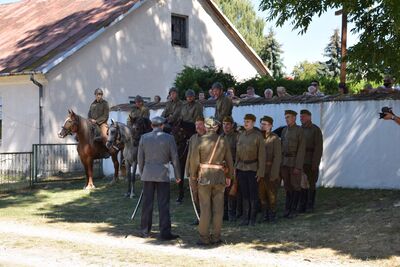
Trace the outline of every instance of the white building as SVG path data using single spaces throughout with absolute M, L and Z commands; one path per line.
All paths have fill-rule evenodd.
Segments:
M 90 104 L 94 99 L 93 92 L 97 87 L 105 88 L 105 99 L 112 105 L 128 102 L 129 96 L 141 95 L 147 97 L 161 95 L 164 99 L 177 74 L 185 65 L 194 66 L 214 66 L 232 74 L 239 80 L 252 77 L 258 74 L 269 74 L 268 70 L 261 60 L 211 0 L 143 0 L 121 1 L 86 0 L 75 1 L 63 0 L 50 0 L 34 1 L 24 0 L 16 3 L 0 5 L 0 67 L 1 139 L 0 152 L 30 151 L 33 143 L 51 143 L 74 142 L 72 138 L 64 140 L 57 137 L 57 133 L 67 114 L 67 110 L 71 108 L 79 114 L 86 116 Z

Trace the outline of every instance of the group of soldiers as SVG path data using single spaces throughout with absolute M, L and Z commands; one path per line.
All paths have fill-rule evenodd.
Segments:
M 196 100 L 193 90 L 187 90 L 185 95 L 187 100 L 184 104 L 178 97 L 178 92 L 174 87 L 170 91 L 170 98 L 162 115 L 151 119 L 153 131 L 142 136 L 139 145 L 138 162 L 141 178 L 144 183 L 142 216 L 141 223 L 141 236 L 148 237 L 151 231 L 151 221 L 154 194 L 156 190 L 160 213 L 160 230 L 162 239 L 169 240 L 179 237 L 171 233 L 171 224 L 169 212 L 169 190 L 168 163 L 171 162 L 175 170 L 175 178 L 179 184 L 183 180 L 179 171 L 179 163 L 175 143 L 170 135 L 162 131 L 164 125 L 180 120 L 196 123 L 196 134 L 191 137 L 188 144 L 188 152 L 185 169 L 196 210 L 200 217 L 198 229 L 200 238 L 198 244 L 206 246 L 221 243 L 221 230 L 224 217 L 230 221 L 240 220 L 239 226 L 256 225 L 256 217 L 261 207 L 262 213 L 261 221 L 274 223 L 277 219 L 277 209 L 276 204 L 278 190 L 283 180 L 286 197 L 283 218 L 294 218 L 298 212 L 305 212 L 314 208 L 319 167 L 322 154 L 322 134 L 320 128 L 312 123 L 312 113 L 305 109 L 300 111 L 301 126 L 296 124 L 297 111 L 285 110 L 286 125 L 279 136 L 272 131 L 274 119 L 269 116 L 259 117 L 260 128 L 256 127 L 257 117 L 252 114 L 246 114 L 243 119 L 243 127 L 238 131 L 232 116 L 232 100 L 224 95 L 222 83 L 213 83 L 212 90 L 217 102 L 214 117 L 204 118 L 202 105 Z M 149 117 L 149 111 L 143 104 L 143 100 L 139 95 L 135 100 L 135 109 L 128 115 L 128 124 L 137 117 Z M 179 195 L 178 201 L 182 201 L 183 195 Z

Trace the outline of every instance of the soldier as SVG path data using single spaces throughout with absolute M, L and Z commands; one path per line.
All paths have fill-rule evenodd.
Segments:
M 186 98 L 187 101 L 183 104 L 181 110 L 180 119 L 185 122 L 188 122 L 195 123 L 197 117 L 203 117 L 203 107 L 199 102 L 195 101 L 195 93 L 192 89 L 188 89 L 185 94 Z
M 271 131 L 273 126 L 273 118 L 268 116 L 264 116 L 260 121 L 260 127 L 263 133 L 266 152 L 265 171 L 264 179 L 259 181 L 259 195 L 264 216 L 263 221 L 266 222 L 276 222 L 276 210 L 277 192 L 280 185 L 280 178 L 279 173 L 281 162 L 282 153 L 281 150 L 281 143 L 280 138 L 276 134 Z
M 214 116 L 217 121 L 221 122 L 225 116 L 231 116 L 233 107 L 232 100 L 228 97 L 223 94 L 223 87 L 221 83 L 217 82 L 212 85 L 212 90 L 214 97 L 215 100 L 216 98 L 216 105 L 215 116 Z
M 214 118 L 207 118 L 205 124 L 207 133 L 201 137 L 197 147 L 194 149 L 190 164 L 190 171 L 191 179 L 198 181 L 199 198 L 201 214 L 200 213 L 199 231 L 200 239 L 197 245 L 206 246 L 212 244 L 221 244 L 221 231 L 223 216 L 224 194 L 225 186 L 230 186 L 230 179 L 225 177 L 224 168 L 224 161 L 231 178 L 233 171 L 233 163 L 229 145 L 226 139 L 216 134 L 219 124 Z M 212 230 L 210 235 L 209 226 L 212 217 Z
M 92 123 L 97 125 L 99 127 L 100 131 L 100 135 L 99 137 L 95 136 L 95 141 L 101 141 L 105 144 L 107 141 L 107 132 L 108 128 L 107 123 L 109 116 L 109 106 L 107 101 L 103 99 L 103 90 L 99 88 L 97 88 L 94 92 L 96 98 L 91 105 L 88 114 L 88 118 Z
M 237 214 L 241 213 L 241 209 L 237 213 L 236 211 L 238 207 L 237 201 L 238 197 L 240 199 L 239 204 L 242 205 L 241 200 L 241 196 L 239 192 L 237 192 L 236 196 L 230 196 L 229 193 L 232 187 L 232 186 L 226 188 L 224 196 L 224 220 L 235 221 Z M 232 158 L 235 159 L 236 155 L 236 147 L 238 136 L 237 130 L 235 131 L 233 118 L 230 116 L 226 116 L 223 120 L 223 132 L 221 136 L 225 137 L 230 147 Z M 232 179 L 232 184 L 235 183 L 237 187 L 237 179 Z
M 169 100 L 166 104 L 164 111 L 163 111 L 161 116 L 165 118 L 169 124 L 174 124 L 178 119 L 181 113 L 182 102 L 178 97 L 178 92 L 176 88 L 172 87 L 169 91 Z
M 138 165 L 143 183 L 143 202 L 141 220 L 141 236 L 145 238 L 149 237 L 151 233 L 154 193 L 156 192 L 157 196 L 159 213 L 159 220 L 160 236 L 162 240 L 172 240 L 180 237 L 171 233 L 171 225 L 169 205 L 170 197 L 170 182 L 168 165 L 170 161 L 174 167 L 176 182 L 178 183 L 181 179 L 180 175 L 179 162 L 176 145 L 173 136 L 163 132 L 163 126 L 165 119 L 161 117 L 156 117 L 151 120 L 153 131 L 142 136 L 139 143 L 138 154 Z
M 304 160 L 305 150 L 305 142 L 303 130 L 300 126 L 296 125 L 296 119 L 297 113 L 292 110 L 285 110 L 285 118 L 287 125 L 283 130 L 281 135 L 282 151 L 282 161 L 280 173 L 283 180 L 286 193 L 286 200 L 284 217 L 291 218 L 296 215 L 296 212 L 300 194 L 301 186 L 301 178 Z
M 144 102 L 142 97 L 139 95 L 138 94 L 135 98 L 135 107 L 130 113 L 128 116 L 127 123 L 128 126 L 131 127 L 134 121 L 139 118 L 145 118 L 149 119 L 150 115 L 150 112 L 148 108 L 144 106 Z
M 192 153 L 198 145 L 201 136 L 203 136 L 206 132 L 206 130 L 203 117 L 198 117 L 195 122 L 196 130 L 197 133 L 192 136 L 189 140 L 189 145 L 187 158 L 185 168 L 186 175 L 190 178 L 190 163 L 192 160 Z M 192 191 L 193 199 L 197 212 L 200 213 L 200 208 L 198 194 L 198 185 L 196 180 L 189 179 L 189 185 Z M 198 223 L 197 217 L 196 219 L 193 223 L 193 225 L 198 225 L 199 221 Z
M 258 192 L 258 182 L 263 179 L 265 172 L 265 152 L 263 136 L 258 130 L 254 129 L 256 118 L 253 114 L 246 114 L 244 118 L 244 130 L 238 137 L 235 165 L 236 169 L 236 176 L 238 180 L 242 196 L 243 215 L 241 224 L 239 225 L 244 226 L 248 225 L 250 219 L 250 225 L 255 225 L 257 212 Z
M 319 171 L 319 167 L 322 155 L 323 149 L 323 139 L 321 130 L 319 127 L 312 123 L 312 113 L 308 110 L 305 109 L 300 111 L 300 121 L 301 121 L 305 139 L 306 149 L 304 160 L 303 171 L 307 176 L 309 184 L 309 190 L 305 189 L 302 189 L 300 201 L 300 212 L 306 212 L 307 205 L 312 211 L 314 207 L 316 192 L 316 182 L 318 181 Z

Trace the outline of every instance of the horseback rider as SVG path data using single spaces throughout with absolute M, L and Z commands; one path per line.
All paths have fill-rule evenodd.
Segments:
M 128 116 L 127 123 L 128 126 L 131 127 L 134 121 L 139 118 L 145 118 L 149 119 L 150 115 L 150 112 L 148 108 L 144 106 L 144 102 L 143 98 L 139 95 L 138 94 L 135 98 L 135 105 L 134 107 Z
M 185 122 L 195 123 L 197 118 L 199 117 L 203 117 L 203 107 L 199 102 L 195 100 L 195 93 L 192 89 L 188 89 L 185 93 L 186 98 L 186 102 L 183 105 L 181 109 L 180 119 Z
M 165 108 L 161 116 L 165 118 L 170 125 L 173 125 L 178 119 L 181 113 L 182 103 L 178 96 L 178 92 L 176 88 L 172 87 L 169 91 L 169 95 L 170 99 L 166 104 Z
M 100 132 L 100 136 L 96 135 L 94 140 L 102 142 L 106 145 L 107 139 L 107 132 L 108 128 L 107 123 L 109 116 L 109 106 L 107 101 L 103 99 L 103 91 L 101 88 L 97 88 L 94 92 L 95 97 L 96 97 L 92 104 L 91 105 L 88 114 L 88 118 L 90 122 L 99 127 Z

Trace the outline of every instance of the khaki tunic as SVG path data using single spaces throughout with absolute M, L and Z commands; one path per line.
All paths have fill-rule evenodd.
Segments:
M 240 133 L 238 137 L 235 165 L 236 168 L 243 171 L 255 171 L 257 177 L 264 177 L 265 171 L 265 159 L 266 157 L 265 152 L 264 141 L 261 133 L 255 129 L 251 129 L 251 130 Z
M 224 133 L 221 134 L 221 136 L 225 137 L 229 144 L 231 151 L 232 157 L 235 161 L 236 157 L 236 149 L 238 137 L 238 132 L 237 132 L 233 130 L 232 131 L 226 134 Z
M 109 106 L 107 101 L 103 99 L 101 99 L 99 103 L 95 100 L 91 105 L 88 114 L 88 118 L 96 120 L 97 125 L 100 125 L 104 123 L 107 123 L 109 116 Z
M 199 185 L 208 185 L 225 184 L 225 177 L 224 170 L 208 168 L 209 169 L 203 169 L 201 177 L 199 177 L 200 163 L 207 164 L 209 161 L 214 147 L 216 143 L 219 136 L 213 132 L 208 132 L 200 138 L 197 147 L 194 148 L 191 154 L 190 165 L 190 172 L 191 176 L 195 178 L 199 178 Z M 233 170 L 233 162 L 231 152 L 227 140 L 223 137 L 221 137 L 219 142 L 213 159 L 212 160 L 211 164 L 221 165 L 221 167 L 224 163 L 229 170 L 229 174 L 232 178 Z
M 282 166 L 293 167 L 299 169 L 303 169 L 304 158 L 305 154 L 305 140 L 303 130 L 300 126 L 296 125 L 292 125 L 294 126 L 284 128 L 281 135 L 282 151 Z
M 203 107 L 199 102 L 195 101 L 194 101 L 190 103 L 188 102 L 186 102 L 182 105 L 180 119 L 182 119 L 182 121 L 194 123 L 196 122 L 196 118 L 201 117 L 203 117 Z
M 222 122 L 224 117 L 227 116 L 231 116 L 233 107 L 232 101 L 229 97 L 222 95 L 216 100 L 216 108 L 214 117 L 220 122 Z
M 144 106 L 140 107 L 142 108 L 134 108 L 130 113 L 128 116 L 127 121 L 127 125 L 130 126 L 132 125 L 133 121 L 137 118 L 148 118 L 148 120 L 150 116 L 150 112 L 148 108 Z
M 186 161 L 185 170 L 187 177 L 192 177 L 190 174 L 190 166 L 191 156 L 195 148 L 196 148 L 201 137 L 197 132 L 196 134 L 192 135 L 190 139 L 189 140 L 188 148 L 188 152 Z
M 276 134 L 271 132 L 267 134 L 264 138 L 265 147 L 266 151 L 266 159 L 265 174 L 264 178 L 268 180 L 279 180 L 280 177 L 279 174 L 281 162 L 282 157 L 281 144 L 280 138 Z
M 178 119 L 181 113 L 181 108 L 183 103 L 181 100 L 177 99 L 178 100 L 174 101 L 171 100 L 167 102 L 164 110 L 161 116 L 167 119 L 169 123 L 170 122 L 176 122 Z
M 312 165 L 312 167 L 317 168 L 319 167 L 322 155 L 323 149 L 323 142 L 322 133 L 319 127 L 314 124 L 311 123 L 307 125 L 302 125 L 303 130 L 305 139 L 306 147 L 306 151 L 304 159 L 304 164 Z

